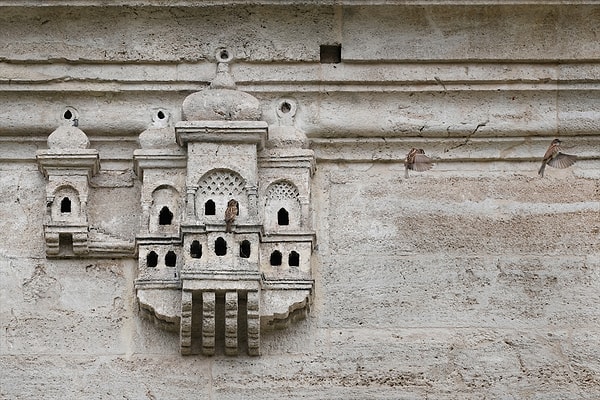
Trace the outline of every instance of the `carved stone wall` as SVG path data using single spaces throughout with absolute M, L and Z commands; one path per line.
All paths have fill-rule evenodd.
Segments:
M 600 58 L 600 7 L 592 1 L 422 1 L 129 1 L 57 0 L 50 2 L 27 0 L 0 3 L 0 304 L 0 398 L 279 398 L 600 399 L 600 251 Z M 547 168 L 543 179 L 536 173 L 553 138 L 562 139 L 562 152 L 577 155 L 577 162 L 567 169 Z M 433 169 L 404 176 L 405 158 L 412 147 L 423 150 L 434 161 Z M 224 212 L 230 199 L 238 201 L 239 213 L 228 230 Z

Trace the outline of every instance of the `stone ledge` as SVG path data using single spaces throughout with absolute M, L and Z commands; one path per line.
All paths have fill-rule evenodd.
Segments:
M 288 5 L 335 6 L 366 6 L 399 5 L 429 6 L 440 5 L 478 6 L 485 5 L 559 5 L 563 6 L 570 5 L 597 5 L 596 1 L 590 0 L 303 0 L 299 1 L 295 0 L 113 0 L 108 2 L 95 0 L 58 0 L 42 2 L 38 0 L 5 0 L 0 5 L 6 7 L 36 7 L 40 8 L 59 7 L 105 7 L 109 6 L 150 7 L 204 7 L 227 6 L 260 5 L 269 5 L 273 6 Z
M 475 130 L 478 136 L 485 135 L 492 137 L 508 136 L 554 136 L 590 135 L 600 130 L 600 114 L 598 110 L 600 91 L 587 89 L 565 90 L 555 86 L 553 90 L 514 90 L 510 87 L 492 86 L 485 90 L 463 91 L 444 91 L 439 84 L 435 91 L 412 92 L 371 91 L 359 92 L 318 92 L 298 94 L 298 111 L 294 118 L 294 126 L 309 138 L 354 137 L 398 137 L 415 136 L 448 138 L 472 135 Z M 84 125 L 93 145 L 103 145 L 99 149 L 103 161 L 108 156 L 118 162 L 135 150 L 133 141 L 125 141 L 127 152 L 119 149 L 124 146 L 108 146 L 107 140 L 117 141 L 127 137 L 137 136 L 147 128 L 151 105 L 159 106 L 172 111 L 174 122 L 180 119 L 181 94 L 167 93 L 161 101 L 151 98 L 143 101 L 138 93 L 105 94 L 118 97 L 118 101 L 98 107 L 93 97 L 79 97 L 69 94 L 54 92 L 31 102 L 31 94 L 10 92 L 5 100 L 6 117 L 0 121 L 0 141 L 26 140 L 31 146 L 40 144 L 35 142 L 34 136 L 48 134 L 55 119 L 52 114 L 58 116 L 65 102 L 76 105 L 85 118 L 80 125 Z M 269 126 L 277 126 L 276 105 L 281 93 L 255 94 L 260 97 L 264 119 Z M 125 113 L 128 117 L 116 127 L 113 121 L 120 121 Z M 216 141 L 220 135 L 216 130 L 213 134 Z M 38 109 L 45 109 L 47 113 L 39 113 Z M 246 136 L 259 136 L 257 132 Z M 5 150 L 0 145 L 0 154 Z M 243 134 L 239 140 L 246 140 Z
M 600 160 L 600 155 L 597 150 L 600 146 L 600 136 L 595 134 L 579 135 L 565 132 L 551 136 L 547 135 L 541 136 L 489 137 L 477 136 L 469 137 L 468 133 L 464 137 L 450 138 L 421 137 L 411 136 L 396 138 L 370 137 L 310 138 L 310 146 L 319 162 L 343 161 L 348 162 L 402 162 L 411 147 L 422 148 L 438 160 L 451 163 L 458 162 L 517 162 L 540 161 L 551 140 L 558 136 L 563 142 L 564 152 L 577 155 L 579 160 Z M 0 161 L 10 162 L 35 163 L 35 152 L 17 151 L 20 147 L 27 147 L 29 142 L 43 142 L 44 137 L 30 137 L 23 144 L 20 137 L 6 137 L 1 140 L 0 153 Z M 125 174 L 129 169 L 110 171 L 114 174 Z M 268 164 L 269 159 L 259 158 L 259 162 Z M 256 231 L 251 225 L 243 231 Z M 219 226 L 204 229 L 211 230 L 219 230 Z M 178 156 L 174 159 L 179 162 Z
M 311 139 L 311 146 L 315 151 L 315 155 L 318 161 L 363 162 L 403 162 L 411 147 L 422 148 L 437 162 L 453 163 L 484 162 L 494 162 L 498 161 L 509 162 L 540 161 L 550 143 L 554 137 L 497 138 L 467 137 L 460 139 L 444 139 L 409 137 L 405 138 L 350 138 L 328 139 Z M 563 140 L 563 153 L 576 154 L 579 160 L 600 160 L 600 154 L 596 151 L 600 146 L 600 136 L 581 136 L 559 135 Z
M 234 143 L 255 144 L 262 148 L 267 137 L 268 127 L 268 123 L 261 121 L 182 121 L 177 123 L 175 127 L 177 142 L 181 147 L 190 142 L 223 143 Z
M 580 60 L 563 63 L 548 61 L 512 62 L 508 59 L 484 61 L 473 60 L 405 61 L 389 61 L 371 60 L 359 62 L 345 61 L 339 64 L 322 64 L 315 62 L 273 62 L 268 64 L 240 61 L 233 64 L 231 69 L 241 90 L 258 93 L 278 91 L 309 92 L 320 91 L 370 91 L 487 90 L 493 85 L 514 90 L 547 90 L 581 88 L 598 89 L 598 77 L 600 65 L 597 61 Z M 80 64 L 54 63 L 0 62 L 1 69 L 0 86 L 4 92 L 34 91 L 45 92 L 51 90 L 62 92 L 82 90 L 96 92 L 116 90 L 123 91 L 156 91 L 165 92 L 198 91 L 204 89 L 214 74 L 214 63 L 176 63 L 172 62 L 146 63 L 89 62 Z

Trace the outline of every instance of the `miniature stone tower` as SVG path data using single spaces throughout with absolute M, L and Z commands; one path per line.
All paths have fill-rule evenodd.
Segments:
M 140 308 L 167 329 L 179 329 L 181 353 L 212 355 L 221 351 L 227 355 L 237 355 L 242 349 L 251 355 L 260 355 L 260 330 L 285 327 L 287 323 L 307 311 L 313 288 L 311 263 L 314 235 L 309 226 L 310 183 L 314 167 L 313 152 L 300 148 L 301 143 L 284 143 L 288 148 L 267 149 L 269 126 L 261 119 L 261 104 L 250 94 L 237 90 L 229 71 L 230 53 L 222 48 L 217 54 L 217 74 L 208 89 L 188 95 L 183 104 L 183 120 L 173 128 L 151 128 L 140 135 L 141 149 L 134 154 L 138 175 L 143 181 L 142 197 L 143 221 L 138 237 L 139 271 L 136 287 Z M 180 149 L 173 144 L 173 132 Z
M 87 209 L 87 203 L 90 179 L 97 173 L 100 167 L 99 155 L 97 150 L 89 149 L 90 143 L 85 133 L 77 127 L 77 119 L 72 110 L 65 111 L 63 124 L 50 134 L 47 140 L 49 149 L 37 151 L 37 160 L 40 171 L 47 178 L 46 191 L 46 203 L 47 207 L 44 225 L 44 233 L 46 244 L 46 253 L 48 257 L 61 257 L 61 258 L 86 256 L 89 251 L 89 231 Z

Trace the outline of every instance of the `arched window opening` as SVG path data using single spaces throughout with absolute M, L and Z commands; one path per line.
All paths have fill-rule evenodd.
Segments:
M 288 263 L 290 267 L 298 267 L 300 263 L 300 257 L 298 253 L 294 251 L 293 251 L 289 254 Z
M 281 208 L 278 212 L 278 216 L 277 214 L 278 220 L 278 225 L 289 225 L 289 215 L 288 211 L 284 208 Z
M 216 212 L 215 207 L 215 203 L 214 201 L 209 199 L 210 200 L 206 201 L 204 208 L 204 214 L 207 215 L 215 215 Z
M 176 254 L 172 251 L 170 251 L 166 254 L 165 259 L 165 265 L 168 267 L 175 267 L 176 265 Z
M 251 253 L 251 245 L 249 241 L 247 240 L 245 240 L 241 242 L 240 247 L 240 252 L 239 254 L 241 258 L 249 258 Z
M 147 267 L 152 268 L 156 267 L 158 262 L 158 254 L 153 251 L 152 251 L 147 255 L 146 259 L 146 263 Z
M 280 266 L 282 263 L 282 253 L 276 250 L 274 251 L 273 251 L 270 257 L 270 265 L 273 266 Z
M 71 201 L 68 197 L 64 197 L 61 202 L 61 204 L 60 209 L 61 213 L 70 213 L 71 211 Z
M 190 254 L 192 258 L 201 258 L 202 254 L 202 247 L 198 240 L 194 240 L 191 244 L 190 249 Z
M 218 237 L 215 242 L 215 254 L 218 256 L 222 256 L 226 255 L 227 251 L 227 244 L 225 240 L 221 237 Z
M 171 225 L 173 217 L 173 214 L 166 205 L 161 210 L 159 214 L 159 225 Z

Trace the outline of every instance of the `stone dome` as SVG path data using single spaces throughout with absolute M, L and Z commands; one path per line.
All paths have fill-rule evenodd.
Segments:
M 83 131 L 76 127 L 71 125 L 62 125 L 49 135 L 47 142 L 49 149 L 85 149 L 89 148 L 90 144 L 88 137 Z
M 152 116 L 152 125 L 138 136 L 138 141 L 142 149 L 166 149 L 179 148 L 175 139 L 175 129 L 169 125 L 171 114 L 165 110 L 159 110 Z
M 261 116 L 260 104 L 258 99 L 247 93 L 241 91 L 228 89 L 208 89 L 191 94 L 183 101 L 183 116 L 184 120 L 192 121 L 205 120 L 259 120 Z
M 216 75 L 208 89 L 193 93 L 186 98 L 183 103 L 183 119 L 188 121 L 215 120 L 235 121 L 244 120 L 259 120 L 261 116 L 260 102 L 254 96 L 236 89 L 235 82 L 229 72 L 229 67 L 228 63 L 231 59 L 230 53 L 226 53 L 226 58 L 217 56 L 218 63 Z

